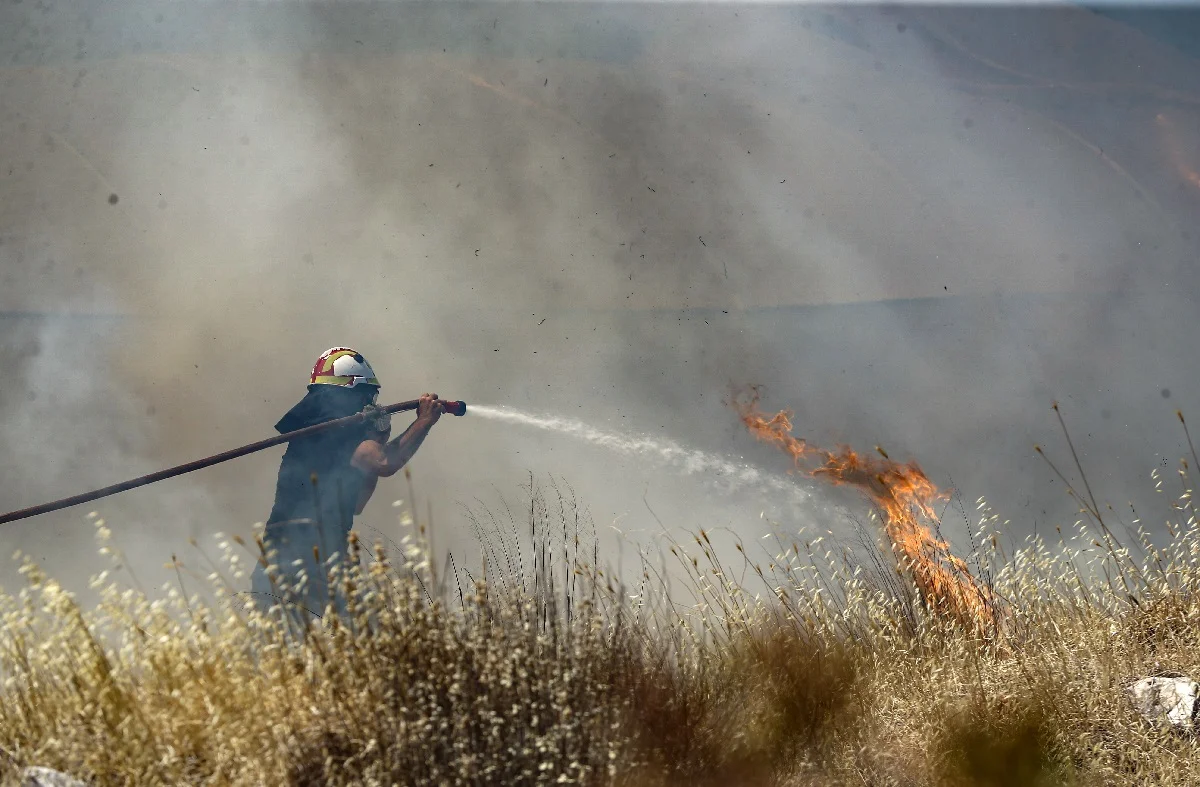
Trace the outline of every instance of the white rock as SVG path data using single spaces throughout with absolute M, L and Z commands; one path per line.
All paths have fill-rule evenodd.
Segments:
M 1174 728 L 1187 731 L 1193 731 L 1200 693 L 1200 684 L 1185 676 L 1171 676 L 1169 677 L 1147 677 L 1137 681 L 1127 689 L 1135 707 L 1143 716 L 1152 721 L 1158 721 L 1164 719 Z
M 43 767 L 28 767 L 23 770 L 22 775 L 21 787 L 87 787 L 84 783 L 68 775 L 52 769 Z

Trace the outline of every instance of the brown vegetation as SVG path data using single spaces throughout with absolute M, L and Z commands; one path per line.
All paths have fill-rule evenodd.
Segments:
M 568 501 L 533 487 L 526 523 L 489 516 L 475 520 L 487 571 L 477 577 L 451 560 L 435 571 L 421 528 L 404 518 L 410 537 L 387 552 L 381 546 L 342 579 L 357 588 L 349 615 L 287 625 L 249 610 L 229 592 L 256 553 L 252 545 L 224 543 L 225 567 L 212 563 L 207 596 L 180 563 L 181 591 L 153 600 L 103 574 L 95 579 L 103 601 L 89 611 L 28 562 L 26 589 L 0 600 L 1 739 L 9 776 L 30 763 L 60 768 L 96 784 L 295 784 L 915 785 L 1188 784 L 1200 748 L 1193 739 L 1153 728 L 1134 713 L 1120 691 L 1129 678 L 1161 669 L 1200 673 L 1195 624 L 1200 618 L 1197 527 L 1185 483 L 1168 544 L 1156 547 L 1134 523 L 1130 546 L 1108 541 L 1082 520 L 1077 537 L 1051 546 L 1036 537 L 1005 551 L 995 517 L 981 504 L 975 560 L 991 594 L 1004 599 L 1012 621 L 999 636 L 987 636 L 931 608 L 877 544 L 872 559 L 833 538 L 773 535 L 773 541 L 719 545 L 716 535 L 700 529 L 690 547 L 675 544 L 663 566 L 643 554 L 638 587 L 624 587 L 597 564 L 593 537 Z M 106 552 L 121 560 L 102 521 L 96 521 Z

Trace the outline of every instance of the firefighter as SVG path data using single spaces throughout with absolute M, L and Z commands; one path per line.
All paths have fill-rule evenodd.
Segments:
M 343 608 L 326 582 L 331 557 L 346 557 L 354 516 L 361 513 L 375 490 L 378 478 L 394 476 L 411 459 L 445 409 L 436 394 L 424 394 L 419 400 L 415 420 L 398 438 L 390 440 L 390 415 L 377 405 L 380 380 L 362 355 L 351 348 L 334 347 L 322 354 L 313 367 L 307 394 L 274 426 L 280 434 L 367 410 L 367 420 L 350 426 L 339 427 L 291 441 L 280 464 L 274 504 L 263 534 L 271 576 L 259 562 L 251 576 L 251 590 L 263 610 L 281 601 L 319 617 L 331 601 Z M 300 570 L 307 576 L 304 589 L 297 588 Z

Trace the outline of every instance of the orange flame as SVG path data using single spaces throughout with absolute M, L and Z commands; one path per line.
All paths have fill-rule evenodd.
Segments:
M 758 439 L 776 445 L 792 458 L 798 472 L 841 486 L 851 486 L 863 491 L 883 514 L 886 534 L 925 602 L 929 607 L 981 632 L 994 630 L 998 608 L 992 594 L 970 572 L 965 562 L 951 553 L 949 545 L 936 537 L 924 521 L 936 525 L 939 519 L 932 504 L 946 498 L 915 463 L 900 464 L 890 459 L 882 449 L 877 448 L 883 458 L 865 457 L 844 446 L 833 452 L 811 446 L 803 439 L 792 436 L 791 412 L 784 410 L 768 418 L 758 408 L 759 392 L 751 387 L 749 397 L 736 399 L 734 404 L 743 422 Z M 815 461 L 815 466 L 804 466 Z

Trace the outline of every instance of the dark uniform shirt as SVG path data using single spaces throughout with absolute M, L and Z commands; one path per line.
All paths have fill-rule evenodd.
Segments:
M 314 520 L 323 526 L 332 526 L 347 531 L 351 528 L 358 500 L 368 479 L 350 463 L 357 447 L 365 440 L 379 435 L 370 424 L 361 423 L 332 429 L 291 441 L 281 461 L 274 504 L 267 524 L 302 519 Z M 366 403 L 364 392 L 328 386 L 313 385 L 307 396 L 276 425 L 278 432 L 284 433 L 359 412 Z
M 350 464 L 355 449 L 366 437 L 365 431 L 356 425 L 313 435 L 291 442 L 282 459 L 276 487 L 275 501 L 267 524 L 309 518 L 325 526 L 337 526 L 344 530 L 351 529 L 356 506 L 366 480 L 364 474 Z

